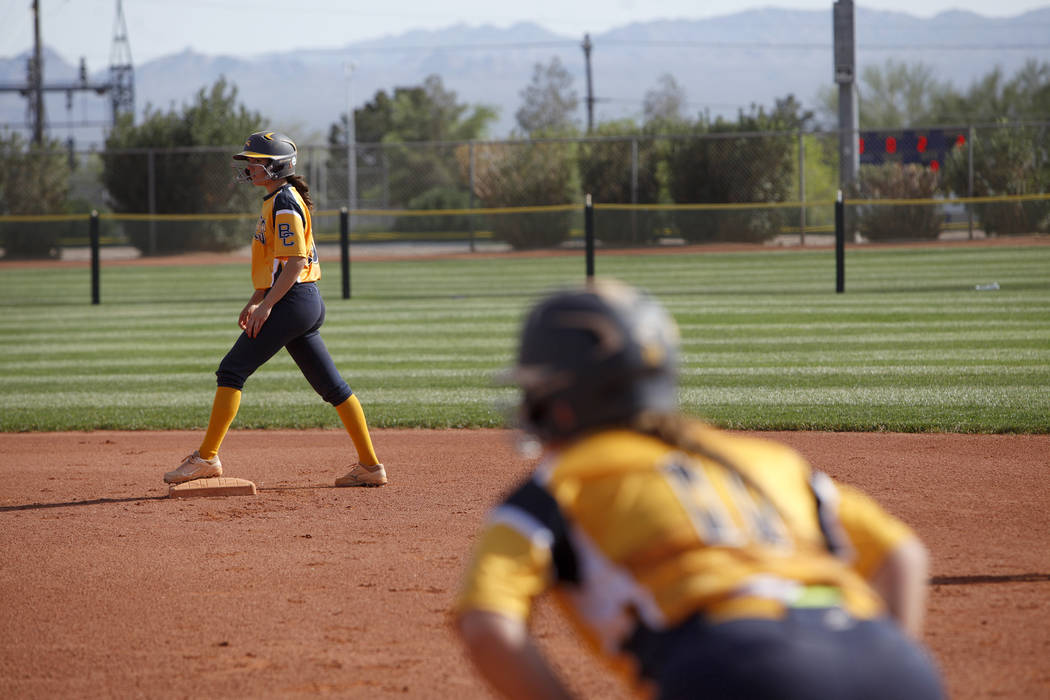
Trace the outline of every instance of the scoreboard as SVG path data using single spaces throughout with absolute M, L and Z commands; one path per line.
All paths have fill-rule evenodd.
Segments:
M 865 131 L 859 134 L 858 150 L 860 163 L 876 165 L 887 163 L 920 164 L 935 171 L 939 170 L 952 150 L 966 147 L 968 131 L 964 129 L 932 129 L 922 130 Z

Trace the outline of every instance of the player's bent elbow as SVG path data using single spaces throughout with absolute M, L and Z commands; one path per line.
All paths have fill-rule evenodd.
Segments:
M 898 544 L 886 557 L 872 579 L 872 585 L 885 601 L 890 613 L 907 632 L 916 637 L 920 637 L 924 620 L 930 564 L 928 551 L 919 539 L 911 537 Z
M 530 640 L 526 622 L 511 616 L 480 610 L 473 610 L 460 614 L 455 626 L 475 667 L 496 692 L 506 698 L 536 700 L 558 700 L 570 698 L 569 692 Z
M 455 626 L 460 638 L 472 653 L 494 648 L 511 648 L 519 646 L 523 643 L 526 632 L 525 626 L 518 621 L 501 614 L 482 610 L 469 610 L 462 613 L 457 617 Z

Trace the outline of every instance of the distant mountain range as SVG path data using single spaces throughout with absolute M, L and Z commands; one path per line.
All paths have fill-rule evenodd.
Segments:
M 223 75 L 237 87 L 240 102 L 268 117 L 270 124 L 298 135 L 300 143 L 323 143 L 329 128 L 347 109 L 348 97 L 358 107 L 381 89 L 420 85 L 426 76 L 437 73 L 463 103 L 493 105 L 500 115 L 489 136 L 503 139 L 513 128 L 522 90 L 531 82 L 534 66 L 557 55 L 574 77 L 573 86 L 580 100 L 578 122 L 585 125 L 585 65 L 581 37 L 560 35 L 528 22 L 505 28 L 459 25 L 433 31 L 417 31 L 347 45 L 344 49 L 301 49 L 254 56 L 208 56 L 187 50 L 135 66 L 136 107 L 140 116 L 147 104 L 162 110 L 183 105 Z M 596 122 L 641 115 L 643 97 L 667 72 L 685 89 L 688 112 L 731 116 L 753 104 L 772 105 L 774 99 L 791 93 L 808 108 L 816 110 L 819 89 L 833 84 L 831 3 L 827 11 L 762 9 L 702 20 L 670 20 L 636 23 L 591 36 Z M 1050 62 L 1050 6 L 1010 18 L 989 18 L 966 12 L 944 12 L 930 19 L 857 8 L 856 25 L 858 68 L 893 61 L 928 64 L 936 77 L 963 89 L 998 66 L 1010 78 L 1028 59 Z M 101 142 L 102 128 L 70 130 L 59 125 L 68 121 L 108 121 L 110 112 L 106 99 L 78 92 L 67 109 L 66 95 L 50 93 L 45 107 L 54 137 L 76 136 L 78 148 Z M 45 56 L 45 82 L 62 82 L 75 79 L 78 60 L 60 56 L 60 48 L 48 47 Z M 0 93 L 0 125 L 23 127 L 27 102 L 16 93 Z M 24 82 L 26 55 L 0 58 L 0 82 Z M 104 82 L 108 74 L 103 70 L 92 73 L 89 80 Z M 349 82 L 344 65 L 355 64 Z

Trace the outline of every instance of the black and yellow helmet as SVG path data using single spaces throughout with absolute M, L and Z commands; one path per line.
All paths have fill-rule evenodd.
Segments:
M 264 167 L 270 179 L 277 180 L 293 174 L 296 161 L 297 149 L 295 143 L 286 135 L 280 132 L 272 131 L 260 131 L 252 134 L 248 137 L 241 152 L 233 155 L 233 160 L 246 160 L 250 158 L 268 159 Z M 235 164 L 238 171 L 238 180 L 250 181 L 249 171 Z
M 522 330 L 517 361 L 510 378 L 522 389 L 518 420 L 521 428 L 543 442 L 570 438 L 591 430 L 626 424 L 643 412 L 669 413 L 677 406 L 678 329 L 673 319 L 663 306 L 641 291 L 610 279 L 580 289 L 557 292 L 540 301 L 529 313 Z

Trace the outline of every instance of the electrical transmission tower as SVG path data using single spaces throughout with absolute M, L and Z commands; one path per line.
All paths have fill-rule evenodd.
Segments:
M 117 0 L 117 13 L 115 21 L 113 45 L 111 50 L 109 71 L 110 77 L 110 94 L 112 113 L 112 120 L 114 125 L 121 114 L 129 114 L 134 115 L 134 72 L 126 25 L 122 5 L 122 0 Z
M 34 47 L 32 55 L 27 59 L 27 78 L 24 84 L 0 84 L 0 92 L 17 92 L 28 100 L 27 111 L 27 122 L 31 125 L 34 144 L 41 145 L 44 139 L 46 121 L 44 94 L 50 92 L 64 92 L 67 96 L 67 105 L 71 103 L 74 92 L 95 92 L 98 96 L 109 94 L 112 108 L 112 124 L 123 113 L 134 113 L 134 75 L 126 27 L 121 0 L 117 0 L 117 14 L 108 83 L 92 83 L 88 79 L 85 61 L 81 59 L 78 80 L 65 83 L 44 83 L 43 48 L 40 33 L 40 0 L 33 0 L 32 9 L 34 20 Z

